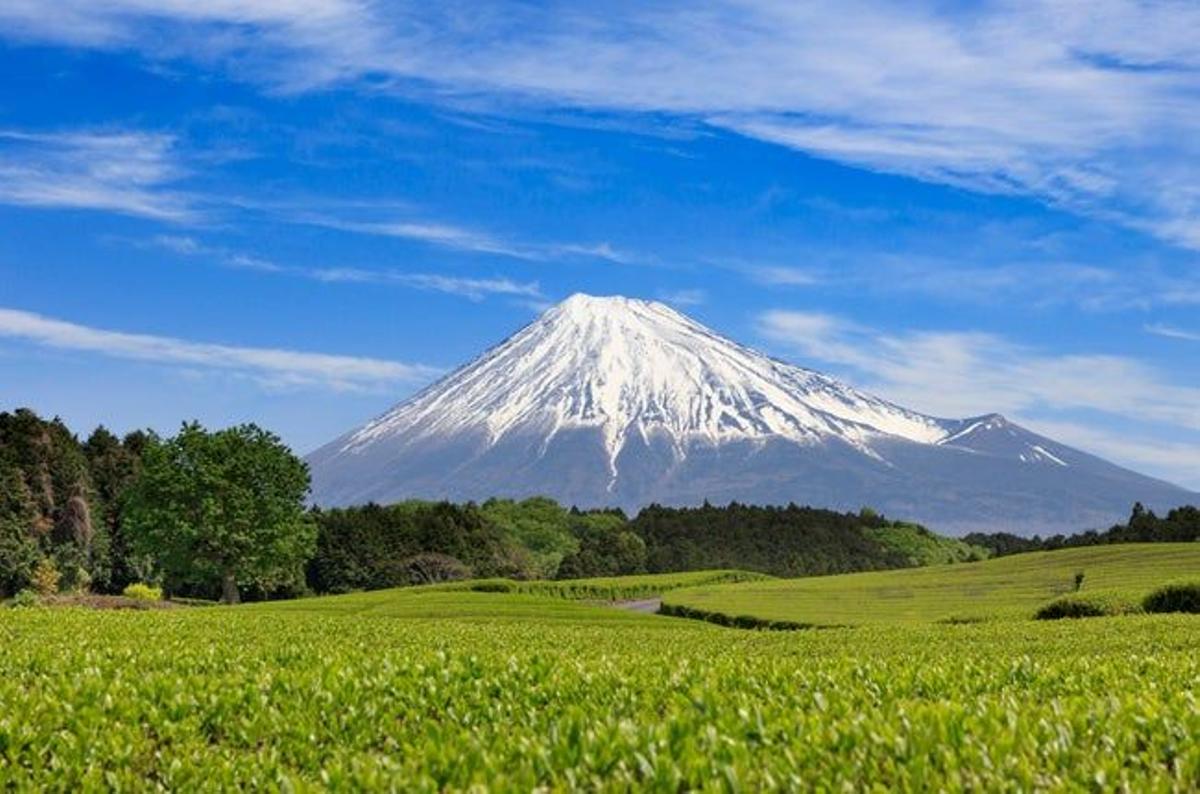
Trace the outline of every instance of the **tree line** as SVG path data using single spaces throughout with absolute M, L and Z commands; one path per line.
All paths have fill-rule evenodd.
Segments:
M 119 438 L 102 427 L 80 442 L 59 420 L 44 420 L 26 409 L 0 415 L 0 597 L 24 590 L 117 593 L 137 583 L 155 584 L 172 595 L 238 601 L 381 588 L 465 578 L 561 579 L 735 567 L 783 576 L 817 575 L 960 561 L 1037 549 L 1132 540 L 1194 540 L 1200 532 L 1200 510 L 1180 507 L 1161 520 L 1138 504 L 1129 523 L 1104 532 L 1044 539 L 1001 534 L 946 538 L 915 524 L 890 520 L 868 509 L 845 513 L 795 505 L 768 507 L 737 504 L 676 508 L 652 505 L 631 519 L 619 510 L 578 510 L 541 497 L 462 504 L 420 501 L 330 509 L 308 508 L 309 475 L 306 466 L 274 435 L 252 424 L 211 432 L 192 422 L 168 439 L 144 430 Z
M 1167 542 L 1194 542 L 1200 539 L 1200 506 L 1183 506 L 1169 510 L 1162 518 L 1139 502 L 1133 506 L 1129 519 L 1123 524 L 1116 524 L 1103 531 L 1091 530 L 1071 535 L 1058 534 L 1044 538 L 1037 535 L 1025 537 L 1009 533 L 974 533 L 963 537 L 966 542 L 985 548 L 994 556 L 1077 547 L 1122 543 Z

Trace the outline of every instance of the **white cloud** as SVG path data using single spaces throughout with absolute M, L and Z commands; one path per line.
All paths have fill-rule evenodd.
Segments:
M 269 384 L 331 388 L 340 390 L 365 388 L 428 380 L 438 373 L 429 367 L 371 358 L 352 357 L 281 349 L 245 347 L 195 342 L 169 337 L 128 333 L 84 326 L 24 311 L 0 308 L 0 336 L 50 348 L 93 353 L 116 358 L 162 363 L 197 370 L 221 370 L 247 375 Z
M 506 278 L 476 278 L 456 277 L 434 274 L 371 270 L 354 268 L 307 268 L 303 269 L 290 269 L 293 273 L 319 281 L 331 283 L 339 282 L 395 285 L 456 295 L 478 301 L 491 294 L 538 299 L 543 295 L 537 282 L 522 283 Z
M 823 279 L 819 274 L 810 269 L 793 267 L 777 266 L 757 266 L 749 269 L 748 273 L 753 280 L 766 285 L 785 286 L 812 286 L 821 283 Z
M 853 325 L 827 314 L 772 310 L 759 316 L 758 329 L 765 337 L 788 346 L 812 359 L 849 367 L 871 381 L 871 387 L 904 404 L 941 415 L 962 416 L 992 412 L 1019 412 L 1043 408 L 1096 410 L 1133 419 L 1159 421 L 1200 431 L 1200 388 L 1171 384 L 1153 369 L 1131 358 L 1103 354 L 1049 354 L 1019 345 L 997 335 L 979 332 L 919 331 L 891 334 Z
M 1200 449 L 1200 444 L 1145 438 L 1133 433 L 1120 434 L 1077 423 L 1034 418 L 1025 423 L 1033 431 L 1111 460 L 1120 461 L 1134 468 L 1155 471 L 1168 480 L 1178 482 L 1187 487 L 1200 490 Z
M 103 210 L 158 220 L 181 221 L 195 218 L 197 213 L 190 198 L 171 187 L 185 175 L 174 154 L 174 139 L 167 135 L 141 132 L 92 132 L 30 133 L 0 130 L 0 202 L 15 205 Z
M 0 1 L 0 20 L 9 36 L 101 47 L 135 47 L 156 58 L 186 57 L 227 67 L 237 74 L 288 91 L 345 82 L 475 105 L 497 98 L 541 107 L 655 114 L 667 122 L 700 121 L 848 164 L 982 191 L 1026 194 L 1075 211 L 1126 224 L 1182 245 L 1200 249 L 1200 48 L 1200 6 L 1190 0 L 1030 0 L 967 6 L 851 0 L 792 3 L 775 0 L 728 0 L 695 6 L 527 5 L 483 3 L 386 3 L 363 0 L 229 0 L 200 4 L 177 0 L 60 0 L 53 15 L 32 0 Z
M 1161 372 L 1132 358 L 1103 354 L 1052 354 L 1024 346 L 993 334 L 977 332 L 917 331 L 889 333 L 849 323 L 831 314 L 790 311 L 768 311 L 758 317 L 758 330 L 764 337 L 810 360 L 839 368 L 864 387 L 898 403 L 939 416 L 964 417 L 1000 411 L 1037 427 L 1066 430 L 1061 440 L 1101 452 L 1116 450 L 1116 460 L 1139 465 L 1152 464 L 1156 474 L 1179 481 L 1196 469 L 1175 467 L 1181 458 L 1200 463 L 1200 388 L 1169 381 Z M 1108 417 L 1089 427 L 1060 419 L 1066 413 Z M 1139 429 L 1125 434 L 1099 428 L 1116 424 L 1135 426 Z M 1198 453 L 1190 458 L 1182 451 L 1189 446 Z M 1188 445 L 1181 439 L 1195 436 Z M 1163 452 L 1155 459 L 1155 448 Z
M 310 215 L 299 218 L 302 222 L 350 232 L 407 239 L 450 249 L 470 252 L 501 255 L 523 259 L 535 258 L 535 253 L 530 249 L 505 243 L 487 234 L 448 224 L 402 221 L 353 221 L 327 217 Z
M 576 258 L 600 259 L 618 264 L 636 264 L 642 261 L 638 256 L 615 249 L 608 243 L 589 244 L 579 243 L 539 243 L 512 241 L 481 231 L 447 223 L 401 220 L 352 220 L 311 213 L 299 213 L 290 218 L 295 222 L 355 233 L 413 240 L 429 245 L 451 250 L 503 256 L 527 261 L 538 262 Z
M 690 288 L 671 291 L 660 293 L 659 298 L 663 301 L 677 306 L 686 307 L 702 305 L 707 302 L 708 296 L 705 290 L 696 288 Z
M 518 282 L 505 277 L 479 278 L 449 276 L 442 274 L 415 273 L 389 269 L 375 269 L 355 267 L 308 267 L 283 265 L 267 260 L 203 243 L 192 237 L 175 235 L 157 235 L 150 240 L 150 244 L 187 256 L 205 256 L 213 259 L 222 266 L 306 279 L 324 283 L 354 283 L 404 287 L 457 295 L 477 302 L 491 294 L 536 299 L 543 298 L 538 282 Z
M 867 294 L 878 296 L 917 295 L 960 305 L 965 302 L 988 305 L 1019 305 L 1043 309 L 1068 305 L 1088 312 L 1140 310 L 1200 304 L 1200 271 L 1191 263 L 1166 266 L 1155 260 L 1134 259 L 1118 270 L 1061 258 L 1059 252 L 1043 253 L 1036 250 L 995 250 L 990 238 L 978 242 L 972 250 L 961 250 L 956 258 L 830 248 L 806 252 L 805 259 L 816 264 L 803 267 L 767 266 L 713 259 L 712 264 L 733 270 L 756 283 L 772 286 L 821 286 L 823 294 L 840 293 L 857 297 Z M 1008 238 L 1022 234 L 1021 229 L 1005 229 L 1001 234 Z
M 1200 342 L 1200 332 L 1190 331 L 1169 326 L 1162 324 L 1149 324 L 1144 327 L 1144 330 L 1149 333 L 1167 338 L 1195 342 Z

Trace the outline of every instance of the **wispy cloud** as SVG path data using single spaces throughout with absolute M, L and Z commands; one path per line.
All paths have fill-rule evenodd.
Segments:
M 705 290 L 697 288 L 690 288 L 664 292 L 659 294 L 659 299 L 671 304 L 683 307 L 697 306 L 702 305 L 707 302 L 708 296 Z
M 299 216 L 298 220 L 308 224 L 357 233 L 406 239 L 454 250 L 490 254 L 495 254 L 524 259 L 534 258 L 535 253 L 523 246 L 511 245 L 487 234 L 448 224 L 404 221 L 355 221 L 310 214 Z
M 982 251 L 963 251 L 955 258 L 922 255 L 916 252 L 901 254 L 836 249 L 807 252 L 806 259 L 814 264 L 803 267 L 765 266 L 736 262 L 713 262 L 759 284 L 788 287 L 820 286 L 824 294 L 843 293 L 856 296 L 867 294 L 880 296 L 913 295 L 956 304 L 1013 304 L 1042 309 L 1066 305 L 1093 313 L 1200 305 L 1200 273 L 1189 263 L 1168 268 L 1152 260 L 1132 260 L 1119 270 L 1090 263 L 1065 260 L 1033 250 L 995 252 L 984 245 Z
M 434 368 L 379 359 L 335 355 L 281 349 L 245 347 L 189 341 L 171 337 L 129 333 L 85 326 L 25 311 L 0 308 L 0 336 L 50 348 L 91 353 L 116 358 L 153 362 L 196 369 L 225 371 L 247 375 L 272 386 L 316 387 L 349 390 L 429 380 L 439 372 Z
M 588 243 L 534 242 L 509 240 L 486 232 L 448 223 L 399 220 L 353 220 L 313 213 L 299 213 L 290 218 L 296 222 L 355 233 L 405 239 L 451 250 L 502 256 L 533 262 L 541 262 L 578 258 L 603 260 L 618 264 L 640 264 L 644 259 L 631 253 L 618 250 L 608 243 Z
M 974 190 L 1027 195 L 1066 209 L 1120 222 L 1190 248 L 1200 248 L 1200 93 L 1196 89 L 1200 6 L 1188 0 L 994 3 L 964 7 L 862 0 L 783 3 L 772 0 L 721 0 L 698 10 L 645 5 L 614 9 L 603 3 L 554 14 L 537 5 L 473 3 L 382 4 L 356 0 L 299 0 L 270 3 L 236 0 L 199 4 L 176 0 L 62 0 L 49 15 L 37 3 L 9 2 L 0 7 L 0 23 L 8 36 L 99 47 L 135 47 L 155 58 L 191 57 L 286 91 L 355 82 L 444 102 L 501 100 L 496 107 L 519 105 L 568 112 L 577 109 L 663 118 L 666 123 L 703 123 L 848 164 Z
M 1136 436 L 1096 430 L 1061 435 L 1061 440 L 1089 445 L 1091 439 L 1104 436 L 1108 448 L 1117 449 L 1135 436 L 1141 451 L 1136 458 L 1123 458 L 1130 463 L 1144 463 L 1157 438 L 1172 438 L 1154 467 L 1158 474 L 1179 480 L 1187 473 L 1176 468 L 1179 434 L 1191 434 L 1200 442 L 1200 388 L 1173 382 L 1156 369 L 1129 357 L 1095 353 L 1053 354 L 1024 346 L 994 334 L 969 331 L 914 331 L 887 333 L 828 314 L 780 310 L 765 312 L 757 318 L 758 331 L 767 339 L 802 356 L 806 360 L 835 366 L 866 387 L 898 402 L 936 415 L 960 417 L 1000 411 L 1048 428 L 1054 421 L 1063 427 L 1063 413 L 1103 414 L 1120 424 L 1132 424 L 1140 428 Z M 1200 464 L 1200 445 L 1192 444 L 1197 453 L 1190 459 Z
M 173 186 L 185 175 L 174 154 L 174 139 L 169 135 L 141 132 L 89 132 L 33 133 L 0 130 L 0 202 L 15 205 L 102 210 L 166 221 L 192 220 L 198 215 L 193 200 Z
M 1191 331 L 1177 328 L 1162 324 L 1148 324 L 1143 328 L 1147 332 L 1159 336 L 1173 339 L 1194 342 L 1200 342 L 1200 331 Z
M 751 279 L 761 284 L 781 286 L 811 286 L 819 284 L 824 280 L 822 276 L 813 270 L 805 268 L 781 266 L 757 266 L 749 268 L 748 273 Z
M 303 269 L 295 272 L 309 278 L 329 283 L 343 282 L 394 285 L 452 294 L 478 301 L 490 294 L 539 299 L 543 296 L 537 282 L 521 283 L 505 278 L 478 278 L 456 277 L 433 274 L 370 270 L 351 268 L 326 268 L 322 269 Z
M 268 260 L 204 243 L 190 236 L 158 235 L 150 240 L 150 244 L 187 256 L 204 256 L 224 267 L 248 270 L 326 283 L 370 284 L 401 287 L 452 294 L 478 302 L 490 294 L 539 300 L 544 297 L 538 282 L 520 282 L 501 276 L 487 278 L 450 276 L 443 274 L 417 273 L 388 269 L 353 267 L 305 267 L 279 264 Z

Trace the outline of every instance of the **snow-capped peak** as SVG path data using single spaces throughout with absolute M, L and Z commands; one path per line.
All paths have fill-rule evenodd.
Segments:
M 726 339 L 660 302 L 576 294 L 555 306 L 506 341 L 346 438 L 342 450 L 350 453 L 385 438 L 414 439 L 476 432 L 490 445 L 512 433 L 530 434 L 547 444 L 563 429 L 594 428 L 600 431 L 614 478 L 618 455 L 629 438 L 666 438 L 681 458 L 691 445 L 783 438 L 808 445 L 836 437 L 870 454 L 870 440 L 883 436 L 895 436 L 925 444 L 937 444 L 957 426 L 874 398 L 819 373 L 780 362 Z

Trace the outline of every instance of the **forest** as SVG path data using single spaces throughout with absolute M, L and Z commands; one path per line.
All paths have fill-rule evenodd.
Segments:
M 274 435 L 250 425 L 211 433 L 192 423 L 168 440 L 143 430 L 118 437 L 101 426 L 81 441 L 58 419 L 46 420 L 25 409 L 0 414 L 0 596 L 32 588 L 42 593 L 120 593 L 130 585 L 153 584 L 171 595 L 237 601 L 366 590 L 473 577 L 557 579 L 734 568 L 790 577 L 956 562 L 1027 551 L 1111 542 L 1193 540 L 1200 536 L 1200 510 L 1182 506 L 1161 518 L 1137 504 L 1127 524 L 1068 537 L 1028 538 L 1001 533 L 953 539 L 908 522 L 891 520 L 868 508 L 846 513 L 801 506 L 702 505 L 691 509 L 651 505 L 632 518 L 617 510 L 580 510 L 540 497 L 459 504 L 428 501 L 322 509 L 305 504 L 309 479 L 303 464 Z

